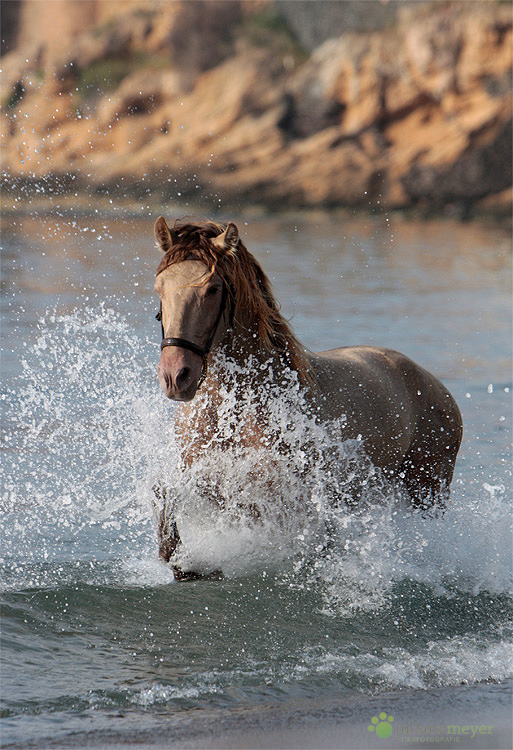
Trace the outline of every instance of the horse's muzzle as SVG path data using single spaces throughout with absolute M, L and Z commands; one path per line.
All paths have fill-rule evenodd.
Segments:
M 161 353 L 158 371 L 159 382 L 163 391 L 168 398 L 179 401 L 189 401 L 193 399 L 196 393 L 203 366 L 203 360 L 198 354 L 180 347 L 173 346 L 164 348 Z

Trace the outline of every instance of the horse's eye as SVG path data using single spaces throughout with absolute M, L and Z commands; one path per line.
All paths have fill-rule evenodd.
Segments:
M 206 295 L 209 296 L 213 296 L 217 294 L 218 292 L 218 287 L 212 286 L 207 289 Z

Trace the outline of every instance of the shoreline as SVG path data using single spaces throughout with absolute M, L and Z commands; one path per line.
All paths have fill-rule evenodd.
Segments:
M 227 202 L 218 206 L 208 205 L 202 201 L 165 201 L 157 194 L 139 198 L 116 193 L 108 194 L 89 193 L 85 190 L 74 193 L 59 191 L 44 195 L 37 192 L 16 196 L 13 188 L 3 192 L 0 202 L 0 218 L 25 217 L 40 214 L 62 218 L 86 218 L 96 216 L 117 218 L 121 217 L 134 219 L 156 217 L 164 212 L 173 212 L 179 215 L 196 215 L 214 217 L 221 217 L 228 214 L 240 216 L 244 215 L 252 219 L 264 219 L 278 216 L 283 217 L 338 215 L 350 219 L 374 219 L 387 216 L 403 222 L 455 221 L 461 223 L 489 224 L 510 231 L 513 226 L 513 212 L 474 209 L 465 214 L 456 206 L 448 206 L 441 210 L 427 210 L 418 207 L 404 208 L 388 208 L 382 205 L 356 206 L 288 206 L 284 208 L 261 204 Z
M 281 704 L 198 710 L 168 713 L 161 706 L 153 713 L 125 712 L 110 715 L 109 728 L 74 733 L 59 740 L 41 738 L 32 742 L 13 743 L 5 746 L 5 750 L 39 748 L 75 750 L 80 747 L 89 747 L 97 750 L 138 748 L 145 750 L 164 747 L 173 750 L 372 750 L 379 748 L 394 750 L 411 747 L 454 747 L 460 750 L 507 750 L 512 746 L 513 732 L 511 711 L 512 681 L 500 684 L 481 683 L 425 690 L 409 689 L 373 695 L 353 693 L 325 701 L 309 697 L 285 702 Z M 391 733 L 388 737 L 378 737 L 368 729 L 372 719 L 384 711 L 390 719 Z M 486 733 L 479 733 L 479 726 L 487 729 Z M 111 729 L 113 723 L 120 724 L 118 729 Z M 88 719 L 95 721 L 91 712 Z M 141 729 L 141 724 L 152 725 Z

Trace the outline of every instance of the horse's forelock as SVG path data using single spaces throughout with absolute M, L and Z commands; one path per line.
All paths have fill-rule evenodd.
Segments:
M 225 226 L 213 222 L 187 223 L 176 221 L 172 230 L 175 240 L 173 244 L 163 257 L 157 269 L 157 275 L 170 266 L 188 259 L 198 260 L 205 263 L 211 273 L 216 269 L 220 254 L 211 241 L 225 230 Z

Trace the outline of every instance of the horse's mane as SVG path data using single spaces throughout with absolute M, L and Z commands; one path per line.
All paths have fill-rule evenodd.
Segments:
M 211 241 L 227 229 L 225 225 L 210 221 L 191 223 L 177 221 L 171 230 L 172 245 L 162 258 L 157 270 L 157 275 L 173 264 L 190 259 L 199 260 L 207 265 L 209 272 L 205 280 L 206 282 L 216 271 L 233 297 L 231 301 L 236 321 L 248 316 L 256 322 L 259 339 L 263 348 L 268 352 L 277 351 L 292 369 L 297 371 L 301 382 L 305 383 L 310 381 L 307 362 L 304 350 L 281 313 L 278 304 L 273 295 L 270 282 L 260 265 L 239 238 L 235 252 L 228 252 L 218 247 Z

